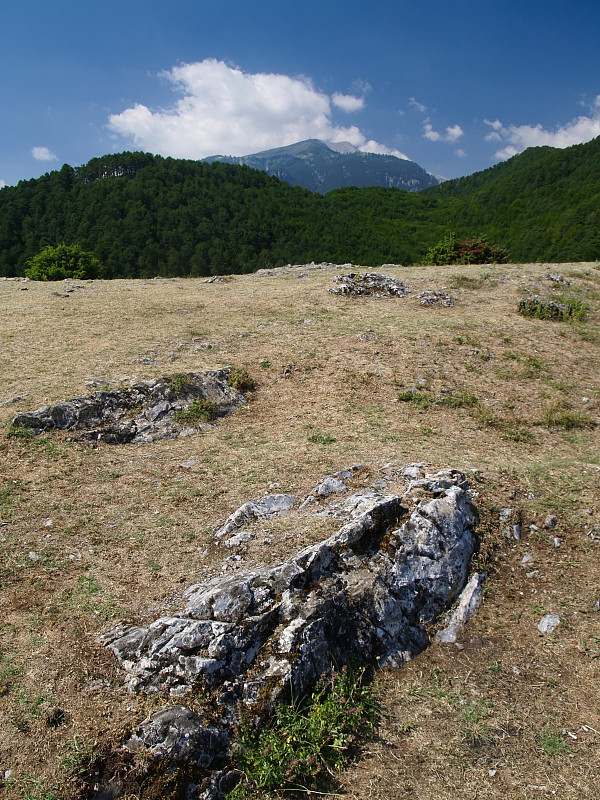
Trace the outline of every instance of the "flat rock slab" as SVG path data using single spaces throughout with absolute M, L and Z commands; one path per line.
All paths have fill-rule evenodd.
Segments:
M 184 415 L 196 400 L 208 402 L 216 417 L 227 415 L 244 401 L 244 396 L 227 383 L 231 368 L 199 373 L 189 373 L 138 382 L 127 388 L 96 391 L 89 395 L 15 416 L 12 422 L 13 427 L 31 430 L 36 434 L 55 429 L 75 432 L 78 440 L 96 441 L 100 440 L 109 443 L 144 443 L 194 434 L 207 425 L 193 421 L 192 417 Z
M 264 720 L 279 702 L 307 695 L 322 677 L 347 665 L 400 666 L 424 649 L 429 642 L 427 627 L 452 605 L 465 586 L 476 541 L 473 529 L 475 514 L 464 473 L 448 469 L 431 475 L 419 464 L 390 474 L 390 480 L 403 477 L 406 489 L 401 495 L 367 488 L 341 499 L 331 494 L 332 519 L 342 523 L 333 536 L 299 551 L 285 562 L 192 586 L 185 592 L 186 605 L 180 612 L 158 619 L 147 626 L 118 627 L 100 639 L 120 661 L 128 690 L 167 693 L 178 703 L 199 683 L 218 706 L 220 718 L 217 728 L 196 722 L 186 706 L 174 706 L 171 715 L 152 718 L 138 727 L 124 747 L 140 749 L 174 761 L 181 760 L 182 729 L 191 744 L 194 762 L 210 767 L 220 761 L 239 720 L 240 706 Z M 480 601 L 475 580 L 453 619 L 453 634 Z M 289 525 L 306 524 L 307 511 L 288 511 Z

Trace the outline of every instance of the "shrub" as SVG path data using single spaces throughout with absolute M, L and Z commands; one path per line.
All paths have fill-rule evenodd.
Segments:
M 32 280 L 45 281 L 58 281 L 66 278 L 83 279 L 94 279 L 102 276 L 103 269 L 101 263 L 92 253 L 85 251 L 77 244 L 70 245 L 60 244 L 56 246 L 47 246 L 39 253 L 26 262 L 25 275 Z
M 446 237 L 428 250 L 422 262 L 425 265 L 475 264 L 494 263 L 507 263 L 509 259 L 509 251 L 497 244 L 488 242 L 486 237 L 482 235 L 459 241 L 454 232 Z
M 233 368 L 228 376 L 227 383 L 235 389 L 241 392 L 252 391 L 256 388 L 256 382 L 250 375 L 246 369 L 242 368 Z

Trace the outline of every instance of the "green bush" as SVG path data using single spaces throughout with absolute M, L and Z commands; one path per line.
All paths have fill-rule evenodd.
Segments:
M 239 392 L 253 391 L 256 387 L 256 381 L 251 376 L 245 368 L 233 368 L 228 376 L 227 383 Z
M 101 263 L 92 253 L 85 251 L 77 244 L 70 245 L 60 244 L 56 246 L 47 246 L 39 253 L 26 262 L 25 276 L 33 280 L 44 281 L 58 281 L 66 278 L 83 279 L 93 279 L 101 277 L 103 271 Z
M 509 250 L 497 244 L 488 242 L 486 237 L 482 235 L 459 241 L 455 233 L 451 233 L 427 251 L 422 264 L 429 265 L 472 264 L 499 263 L 507 263 L 509 259 Z

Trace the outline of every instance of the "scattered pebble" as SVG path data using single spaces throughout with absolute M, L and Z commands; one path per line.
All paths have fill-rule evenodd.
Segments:
M 543 634 L 552 633 L 556 630 L 560 623 L 560 619 L 557 615 L 551 614 L 546 614 L 540 621 L 537 626 L 538 631 Z

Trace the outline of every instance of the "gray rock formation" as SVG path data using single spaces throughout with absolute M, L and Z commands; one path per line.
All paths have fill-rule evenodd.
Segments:
M 454 307 L 454 298 L 449 294 L 442 291 L 427 290 L 418 294 L 417 297 L 422 305 L 428 307 L 440 305 L 444 307 Z
M 229 368 L 201 373 L 190 373 L 139 382 L 128 388 L 95 391 L 90 395 L 15 416 L 12 422 L 14 427 L 32 430 L 37 434 L 48 430 L 57 429 L 78 432 L 77 438 L 90 441 L 99 440 L 109 443 L 143 443 L 189 435 L 204 427 L 206 423 L 198 422 L 189 411 L 195 403 L 205 402 L 215 416 L 224 416 L 245 401 L 243 395 L 228 384 Z
M 339 284 L 339 288 L 332 288 L 328 291 L 337 294 L 343 294 L 359 296 L 369 295 L 377 297 L 394 296 L 403 297 L 410 293 L 402 282 L 389 276 L 373 272 L 354 272 L 348 274 L 336 276 L 332 279 Z
M 310 691 L 321 677 L 346 665 L 401 666 L 429 644 L 426 627 L 451 605 L 465 585 L 475 544 L 473 529 L 475 516 L 464 474 L 452 469 L 428 475 L 420 464 L 401 471 L 407 488 L 401 495 L 366 489 L 333 502 L 332 515 L 344 522 L 334 535 L 302 550 L 285 562 L 190 587 L 185 594 L 187 604 L 180 613 L 158 619 L 146 627 L 119 627 L 104 636 L 101 641 L 114 652 L 125 673 L 125 683 L 131 691 L 166 692 L 179 701 L 200 682 L 220 708 L 220 728 L 207 726 L 182 705 L 154 715 L 125 744 L 126 749 L 140 749 L 175 761 L 188 751 L 195 762 L 212 769 L 227 748 L 227 731 L 235 725 L 240 704 L 262 717 L 291 695 L 298 698 Z M 464 599 L 463 605 L 473 610 L 477 601 Z M 387 477 L 398 480 L 398 471 Z

